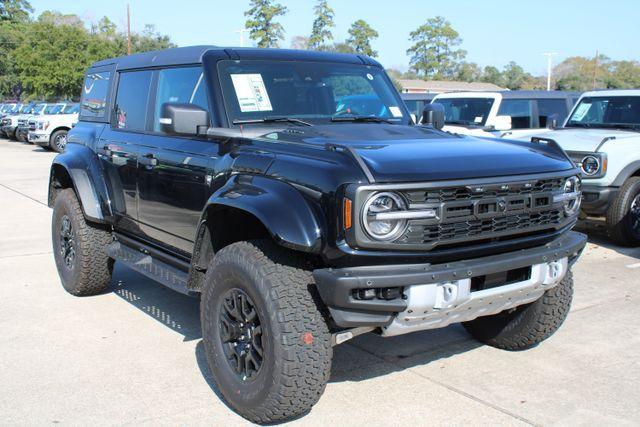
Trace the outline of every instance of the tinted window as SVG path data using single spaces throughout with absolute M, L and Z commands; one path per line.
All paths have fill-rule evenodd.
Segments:
M 88 73 L 83 86 L 82 98 L 80 110 L 82 116 L 89 117 L 101 118 L 105 117 L 106 109 L 106 101 L 109 89 L 110 72 Z
M 208 110 L 208 104 L 206 96 L 204 78 L 200 67 L 191 67 L 187 68 L 175 68 L 160 70 L 158 78 L 158 84 L 154 120 L 154 131 L 160 131 L 160 125 L 159 121 L 162 104 L 170 102 L 173 103 L 189 103 L 194 104 Z
M 152 71 L 147 70 L 146 71 L 126 72 L 120 74 L 116 99 L 116 111 L 115 126 L 119 129 L 138 131 L 143 131 L 146 127 L 146 112 Z
M 511 100 L 503 100 L 498 111 L 498 115 L 511 116 L 512 129 L 524 129 L 532 127 L 532 101 L 523 99 L 513 99 Z
M 453 125 L 469 125 L 484 126 L 494 103 L 494 98 L 437 98 L 431 102 L 443 105 L 445 112 L 445 123 Z
M 562 99 L 539 99 L 538 104 L 539 126 L 542 127 L 546 127 L 549 122 L 548 118 L 552 115 L 555 115 L 558 123 L 562 123 L 566 117 L 567 113 L 566 100 Z

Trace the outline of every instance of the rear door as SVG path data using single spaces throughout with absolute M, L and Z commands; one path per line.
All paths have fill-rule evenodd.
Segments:
M 112 207 L 116 216 L 116 226 L 119 230 L 138 235 L 140 231 L 137 223 L 138 217 L 138 196 L 137 192 L 138 160 L 139 147 L 146 128 L 150 89 L 153 72 L 149 69 L 139 71 L 124 71 L 118 73 L 117 86 L 111 123 L 100 136 L 96 150 L 103 161 L 109 185 L 113 195 Z
M 152 111 L 148 125 L 150 130 L 144 137 L 140 146 L 138 167 L 139 222 L 146 238 L 186 253 L 192 252 L 198 222 L 203 208 L 210 193 L 207 174 L 218 153 L 218 145 L 214 142 L 203 138 L 175 136 L 162 133 L 159 121 L 162 104 L 168 102 L 191 103 L 206 109 L 211 113 L 208 103 L 202 66 L 183 66 L 156 70 L 154 78 L 154 88 L 152 92 Z

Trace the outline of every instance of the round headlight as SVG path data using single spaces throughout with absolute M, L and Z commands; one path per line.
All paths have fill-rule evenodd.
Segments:
M 404 230 L 407 224 L 406 219 L 396 219 L 383 214 L 388 214 L 405 210 L 406 205 L 403 199 L 397 194 L 389 192 L 375 193 L 368 199 L 364 205 L 362 213 L 362 218 L 363 226 L 368 235 L 375 240 L 386 241 L 391 240 L 399 236 Z
M 588 176 L 592 176 L 597 174 L 600 169 L 600 160 L 596 156 L 588 155 L 583 158 L 581 162 L 581 169 L 584 174 Z
M 576 214 L 580 208 L 581 202 L 581 181 L 579 177 L 575 176 L 566 179 L 564 186 L 564 194 L 571 196 L 565 198 L 564 205 L 564 211 L 567 216 L 572 216 Z

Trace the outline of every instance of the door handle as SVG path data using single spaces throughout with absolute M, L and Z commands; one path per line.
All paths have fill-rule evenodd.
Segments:
M 159 163 L 158 162 L 157 158 L 152 153 L 149 153 L 145 154 L 139 158 L 139 163 L 146 166 L 155 166 Z

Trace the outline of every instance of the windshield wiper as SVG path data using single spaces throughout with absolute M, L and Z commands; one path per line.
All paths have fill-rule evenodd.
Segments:
M 365 122 L 382 123 L 386 123 L 393 124 L 395 123 L 390 120 L 374 116 L 360 116 L 354 115 L 352 116 L 342 116 L 332 117 L 331 120 L 333 122 Z
M 288 117 L 282 116 L 284 117 L 267 117 L 256 119 L 236 119 L 231 122 L 235 125 L 246 124 L 269 123 L 285 122 L 307 126 L 314 126 L 310 123 L 296 118 Z

